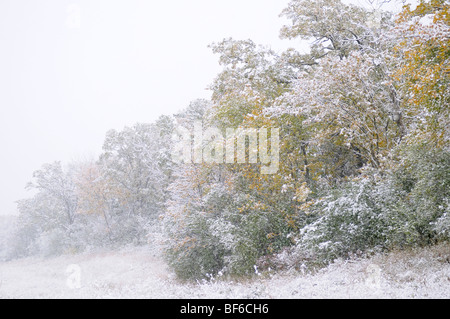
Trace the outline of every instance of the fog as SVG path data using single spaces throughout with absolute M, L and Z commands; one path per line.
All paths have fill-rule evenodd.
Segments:
M 137 122 L 150 122 L 163 114 L 171 114 L 186 106 L 195 98 L 208 98 L 210 94 L 206 89 L 220 69 L 216 57 L 207 46 L 224 38 L 249 39 L 262 44 L 271 44 L 272 48 L 280 50 L 289 46 L 289 42 L 278 39 L 278 31 L 285 21 L 277 15 L 287 6 L 288 0 L 254 0 L 238 1 L 200 0 L 146 1 L 142 0 L 120 1 L 116 0 L 76 1 L 48 0 L 35 1 L 25 0 L 20 1 L 4 0 L 0 2 L 0 133 L 1 152 L 0 165 L 0 214 L 16 213 L 15 201 L 28 196 L 24 188 L 35 170 L 45 163 L 60 160 L 65 163 L 85 157 L 94 157 L 100 153 L 105 133 L 111 129 L 119 129 Z

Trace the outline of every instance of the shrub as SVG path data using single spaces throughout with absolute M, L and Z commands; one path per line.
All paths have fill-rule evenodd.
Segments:
M 316 261 L 326 263 L 338 258 L 354 253 L 388 245 L 390 216 L 386 215 L 384 208 L 379 202 L 379 197 L 373 190 L 374 184 L 366 180 L 360 183 L 352 184 L 319 201 L 314 208 L 317 218 L 314 222 L 306 226 L 301 230 L 297 248 L 305 252 Z
M 169 265 L 173 268 L 178 277 L 182 279 L 204 279 L 221 273 L 225 275 L 248 275 L 254 273 L 254 267 L 261 256 L 277 252 L 282 247 L 292 243 L 286 238 L 289 230 L 286 221 L 282 214 L 269 209 L 263 211 L 256 208 L 250 208 L 254 199 L 246 195 L 232 193 L 225 187 L 215 184 L 203 199 L 201 205 L 193 200 L 181 206 L 175 202 L 164 218 L 165 228 L 168 236 L 167 241 L 166 254 Z M 242 211 L 243 206 L 248 207 Z
M 346 257 L 351 254 L 368 252 L 374 250 L 417 245 L 422 246 L 436 243 L 439 239 L 444 237 L 448 238 L 450 226 L 448 208 L 450 184 L 450 157 L 448 153 L 442 150 L 432 150 L 421 148 L 406 151 L 405 160 L 392 173 L 385 175 L 383 179 L 373 180 L 364 179 L 345 185 L 340 189 L 334 189 L 331 194 L 318 201 L 312 209 L 315 220 L 303 228 L 300 232 L 296 249 L 297 253 L 307 259 L 311 259 L 319 263 L 325 264 L 339 257 Z
M 448 212 L 448 203 L 450 199 L 450 153 L 445 150 L 435 149 L 426 146 L 416 147 L 404 151 L 404 160 L 400 168 L 395 171 L 393 176 L 396 187 L 400 188 L 404 193 L 399 203 L 399 208 L 403 214 L 407 216 L 408 222 L 413 226 L 415 233 L 415 244 L 422 245 L 434 244 L 439 238 L 438 232 L 443 233 L 449 232 L 445 227 L 445 213 Z

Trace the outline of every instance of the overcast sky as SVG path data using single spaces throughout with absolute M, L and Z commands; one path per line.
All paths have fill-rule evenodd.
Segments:
M 27 196 L 24 187 L 31 178 L 33 172 L 43 164 L 59 160 L 65 163 L 85 157 L 95 157 L 100 153 L 105 133 L 111 129 L 119 129 L 137 122 L 152 122 L 163 114 L 172 114 L 185 107 L 195 98 L 207 98 L 211 95 L 206 89 L 220 69 L 216 57 L 207 46 L 224 38 L 251 39 L 258 43 L 269 45 L 278 51 L 294 45 L 300 47 L 300 43 L 283 41 L 278 38 L 280 28 L 286 21 L 278 15 L 290 0 L 178 0 L 164 1 L 142 0 L 19 0 L 0 0 L 0 214 L 15 213 L 15 201 Z

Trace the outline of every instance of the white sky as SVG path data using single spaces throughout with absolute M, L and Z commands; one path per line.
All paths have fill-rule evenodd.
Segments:
M 111 129 L 119 129 L 137 122 L 152 122 L 163 114 L 172 114 L 185 107 L 195 98 L 208 98 L 210 94 L 206 89 L 220 70 L 217 58 L 206 45 L 226 38 L 251 39 L 257 43 L 271 45 L 273 49 L 281 50 L 300 43 L 278 40 L 279 30 L 286 21 L 278 16 L 290 0 L 176 0 L 166 1 L 144 0 L 0 0 L 0 215 L 14 213 L 16 200 L 27 197 L 24 187 L 31 178 L 33 171 L 40 168 L 42 164 L 59 160 L 66 163 L 78 158 L 96 156 L 100 153 L 105 133 Z

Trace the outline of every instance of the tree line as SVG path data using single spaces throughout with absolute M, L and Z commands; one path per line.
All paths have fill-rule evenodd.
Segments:
M 94 247 L 154 244 L 152 234 L 162 232 L 164 252 L 169 264 L 181 279 L 196 279 L 222 275 L 250 275 L 257 269 L 301 269 L 326 265 L 337 258 L 360 256 L 401 247 L 431 245 L 450 238 L 449 78 L 450 44 L 449 2 L 445 0 L 421 0 L 416 9 L 406 5 L 400 14 L 345 4 L 339 0 L 292 0 L 281 14 L 292 22 L 281 29 L 281 38 L 308 40 L 311 48 L 306 55 L 293 48 L 280 53 L 249 40 L 225 39 L 210 46 L 223 68 L 211 85 L 212 100 L 196 100 L 177 114 L 161 117 L 153 124 L 140 124 L 107 134 L 102 153 L 98 159 L 64 166 L 59 162 L 45 165 L 35 173 L 29 187 L 35 190 L 35 196 L 18 202 L 20 216 L 11 251 L 16 257 L 39 253 L 49 255 L 81 251 Z M 197 122 L 219 129 L 225 135 L 227 128 L 279 128 L 279 171 L 275 174 L 261 174 L 261 163 L 179 163 L 174 160 L 174 133 L 179 125 L 189 129 Z M 212 152 L 207 142 L 200 147 Z

